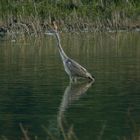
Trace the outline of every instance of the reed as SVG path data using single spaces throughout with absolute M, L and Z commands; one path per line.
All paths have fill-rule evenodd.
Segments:
M 65 31 L 97 31 L 120 30 L 132 30 L 140 28 L 139 18 L 140 12 L 140 4 L 138 0 L 128 0 L 124 1 L 108 0 L 109 1 L 103 0 L 91 0 L 87 2 L 83 0 L 65 0 L 59 1 L 43 0 L 39 1 L 35 0 L 18 0 L 20 1 L 12 0 L 13 1 L 7 0 L 0 0 L 0 27 L 3 26 L 9 31 L 13 30 L 14 25 L 14 32 L 21 32 L 27 34 L 32 34 L 36 35 L 41 34 L 49 30 L 47 24 L 51 24 L 51 19 L 55 19 L 59 25 L 59 29 Z

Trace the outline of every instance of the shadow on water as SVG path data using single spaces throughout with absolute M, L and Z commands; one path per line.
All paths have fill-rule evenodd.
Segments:
M 66 89 L 65 89 L 61 103 L 59 109 L 57 117 L 58 129 L 62 134 L 61 133 L 61 138 L 59 139 L 63 138 L 65 140 L 78 140 L 78 139 L 74 131 L 74 124 L 68 124 L 66 119 L 65 117 L 65 113 L 70 106 L 75 102 L 79 100 L 87 91 L 91 86 L 93 83 L 93 81 L 89 82 L 75 83 L 72 83 L 70 82 Z M 51 132 L 49 132 L 47 128 L 43 126 L 44 130 L 45 130 L 52 140 L 55 139 L 59 140 L 58 139 L 60 138 L 55 138 Z
M 62 101 L 59 109 L 58 118 L 58 125 L 60 129 L 65 140 L 70 140 L 75 139 L 75 140 L 77 139 L 76 135 L 74 131 L 74 125 L 72 124 L 68 125 L 66 120 L 65 117 L 65 112 L 70 106 L 72 104 L 76 101 L 78 101 L 82 95 L 84 95 L 89 88 L 93 84 L 93 80 L 92 82 L 77 83 L 73 84 L 75 83 L 70 83 L 68 87 L 66 89 L 64 93 Z

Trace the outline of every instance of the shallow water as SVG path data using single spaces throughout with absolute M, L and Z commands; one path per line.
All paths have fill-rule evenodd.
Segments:
M 55 137 L 57 140 L 62 139 L 68 139 L 72 140 L 76 139 L 81 140 L 121 140 L 128 139 L 137 140 L 140 136 L 140 53 L 140 33 L 131 33 L 124 32 L 120 33 L 99 33 L 65 34 L 61 33 L 62 45 L 66 53 L 67 54 L 86 68 L 96 79 L 95 83 L 89 83 L 83 80 L 82 83 L 74 84 L 69 83 L 69 79 L 65 72 L 57 49 L 55 40 L 53 36 L 23 38 L 17 38 L 14 42 L 9 38 L 1 39 L 0 42 L 0 135 L 2 138 L 13 139 L 15 140 L 24 137 L 22 129 L 28 130 L 28 137 L 33 139 L 35 138 L 43 140 L 49 138 Z

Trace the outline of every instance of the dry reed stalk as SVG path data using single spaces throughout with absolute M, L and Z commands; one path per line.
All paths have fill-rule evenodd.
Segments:
M 26 140 L 30 140 L 30 139 L 27 133 L 28 133 L 28 131 L 24 129 L 23 125 L 22 124 L 21 122 L 19 125 L 25 139 Z
M 31 25 L 33 29 L 33 31 L 36 37 L 37 37 L 37 31 L 33 22 L 32 21 Z
M 53 135 L 43 124 L 42 127 L 51 139 L 52 140 L 59 140 L 54 136 Z

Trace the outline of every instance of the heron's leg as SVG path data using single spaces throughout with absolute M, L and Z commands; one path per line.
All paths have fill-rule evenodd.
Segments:
M 76 83 L 77 82 L 77 78 L 75 76 L 74 78 L 74 82 Z
M 74 77 L 70 77 L 70 80 L 73 84 L 75 82 L 75 78 Z
M 73 78 L 70 76 L 69 76 L 71 84 L 73 82 Z
M 70 77 L 70 82 L 75 83 L 77 82 L 77 78 L 75 77 Z

